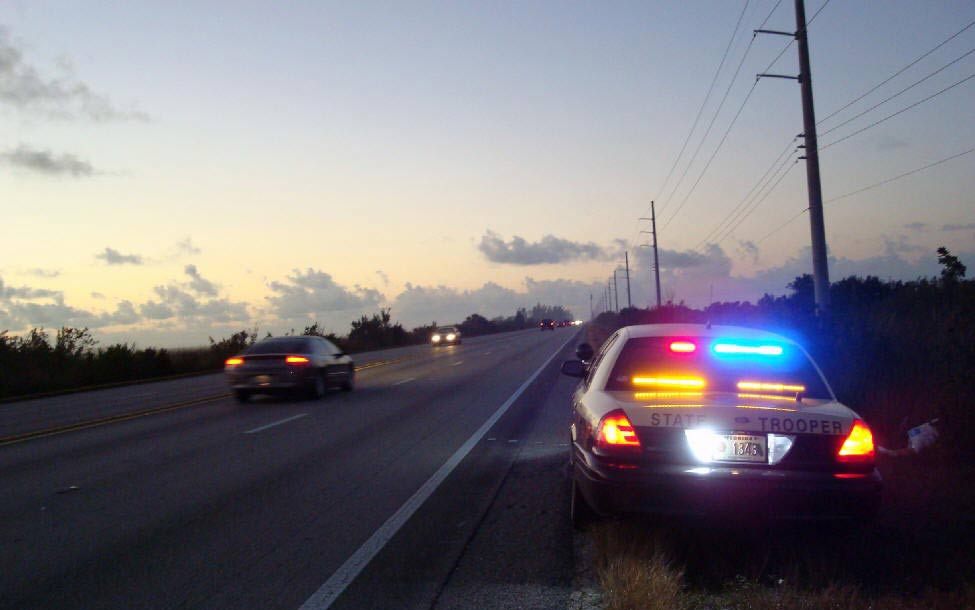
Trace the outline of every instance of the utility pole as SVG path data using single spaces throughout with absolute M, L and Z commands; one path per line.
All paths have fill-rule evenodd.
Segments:
M 590 320 L 594 319 L 593 318 L 593 295 L 594 294 L 590 293 Z
M 613 289 L 615 304 L 615 310 L 618 314 L 619 310 L 619 298 L 617 277 L 616 273 L 617 269 L 614 267 L 613 282 Z
M 628 307 L 632 308 L 631 292 L 630 283 L 629 267 L 628 262 L 628 252 L 624 252 L 625 256 L 626 274 L 626 282 L 628 303 Z
M 659 309 L 662 305 L 662 300 L 660 284 L 658 251 L 656 226 L 655 221 L 655 202 L 651 200 L 651 215 L 650 219 L 642 218 L 639 220 L 650 220 L 651 224 L 651 233 L 653 240 L 652 244 L 654 261 L 653 262 L 653 267 L 656 291 L 656 304 Z M 647 233 L 645 230 L 640 233 Z
M 792 33 L 769 30 L 755 30 L 756 33 L 765 33 L 792 36 L 797 40 L 800 73 L 798 77 L 770 74 L 758 74 L 759 78 L 764 77 L 789 78 L 798 80 L 801 90 L 803 118 L 805 156 L 798 158 L 806 160 L 808 201 L 810 223 L 815 301 L 818 314 L 825 313 L 829 308 L 830 303 L 827 255 L 818 152 L 818 147 L 810 65 L 804 0 L 795 0 L 796 32 Z

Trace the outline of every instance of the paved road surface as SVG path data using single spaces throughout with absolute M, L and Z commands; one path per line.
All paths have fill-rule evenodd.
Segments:
M 570 356 L 577 328 L 551 333 L 532 331 L 467 339 L 462 345 L 435 349 L 423 346 L 356 357 L 358 364 L 380 363 L 360 371 L 355 393 L 334 392 L 319 401 L 260 399 L 242 407 L 222 395 L 226 390 L 221 376 L 205 376 L 10 404 L 0 407 L 0 437 L 178 404 L 192 403 L 154 414 L 0 446 L 0 608 L 326 608 L 552 608 L 566 605 L 573 568 L 565 482 L 567 404 L 574 382 L 558 374 L 559 361 Z M 339 596 L 322 598 L 322 587 L 519 389 L 524 390 Z

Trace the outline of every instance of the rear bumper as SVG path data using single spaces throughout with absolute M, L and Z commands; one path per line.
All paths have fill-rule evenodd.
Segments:
M 318 371 L 312 368 L 301 368 L 303 369 L 259 372 L 227 372 L 227 379 L 232 390 L 246 390 L 256 392 L 266 392 L 285 391 L 311 386 Z
M 880 508 L 882 480 L 876 469 L 855 478 L 837 478 L 834 473 L 736 468 L 725 465 L 710 468 L 685 465 L 656 465 L 652 471 L 615 471 L 611 468 L 593 469 L 576 459 L 573 475 L 583 495 L 594 509 L 602 514 L 646 513 L 708 516 L 717 515 L 738 515 L 779 520 L 809 520 L 872 519 Z

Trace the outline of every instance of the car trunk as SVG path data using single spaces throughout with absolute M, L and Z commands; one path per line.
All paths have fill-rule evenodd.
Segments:
M 752 396 L 730 393 L 690 393 L 608 392 L 610 396 L 631 422 L 641 443 L 643 461 L 650 463 L 736 465 L 748 468 L 778 468 L 808 470 L 844 470 L 837 461 L 836 455 L 852 425 L 848 412 L 833 401 L 804 399 L 800 403 L 793 398 L 774 396 Z M 702 459 L 702 442 L 706 454 Z

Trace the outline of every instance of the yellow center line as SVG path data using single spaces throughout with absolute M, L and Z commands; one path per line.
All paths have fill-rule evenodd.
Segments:
M 23 433 L 6 437 L 0 439 L 0 446 L 3 446 L 40 438 L 48 437 L 90 428 L 176 410 L 207 403 L 230 397 L 229 393 L 214 395 L 149 409 L 100 418 L 52 428 Z
M 231 393 L 223 393 L 205 397 L 138 411 L 109 416 L 51 428 L 22 433 L 0 438 L 0 446 L 4 446 L 18 443 L 106 425 L 173 411 L 212 402 L 230 397 Z M 392 360 L 379 361 L 355 367 L 356 371 L 374 368 L 395 363 L 405 359 L 401 358 Z

